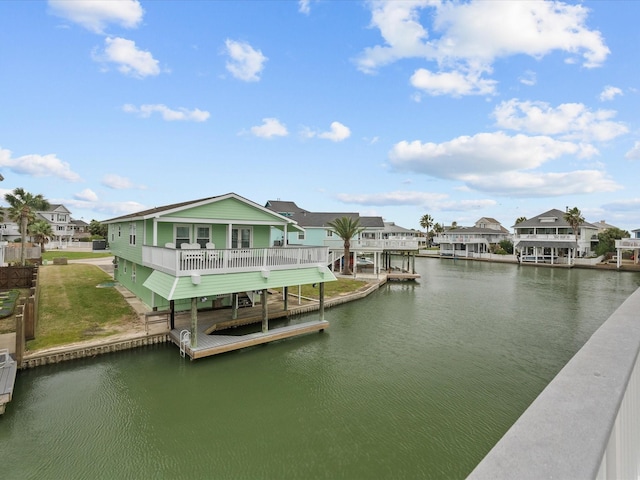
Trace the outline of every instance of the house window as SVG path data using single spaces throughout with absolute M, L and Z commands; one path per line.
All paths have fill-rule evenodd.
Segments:
M 66 222 L 67 220 L 67 219 L 66 215 L 62 214 L 58 214 L 57 217 L 57 221 L 60 222 Z
M 304 240 L 305 238 L 305 232 L 299 232 L 298 235 L 298 239 L 300 240 Z
M 252 229 L 245 227 L 243 228 L 236 228 L 232 229 L 232 241 L 231 248 L 251 248 L 252 238 Z
M 132 245 L 136 245 L 136 224 L 134 223 L 130 223 L 129 226 L 129 244 Z
M 121 237 L 121 225 L 118 225 L 117 229 L 118 231 L 118 237 Z
M 206 226 L 207 227 L 198 226 L 196 229 L 196 241 L 200 246 L 202 248 L 206 248 L 206 244 L 210 242 L 210 227 Z
M 175 240 L 176 248 L 180 248 L 182 244 L 186 243 L 190 243 L 190 227 L 186 225 L 175 225 Z
M 136 264 L 134 263 L 132 263 L 131 274 L 131 281 L 132 283 L 136 283 Z
M 332 237 L 334 232 L 331 230 L 326 230 L 326 236 L 328 237 Z

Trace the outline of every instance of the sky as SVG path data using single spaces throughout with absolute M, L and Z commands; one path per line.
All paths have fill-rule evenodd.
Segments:
M 0 149 L 1 197 L 19 187 L 70 209 L 73 219 L 100 221 L 149 208 L 233 192 L 263 206 L 269 200 L 292 201 L 305 210 L 320 212 L 354 212 L 381 217 L 406 228 L 420 229 L 420 218 L 426 214 L 443 225 L 471 226 L 482 217 L 493 217 L 510 229 L 519 217 L 530 218 L 549 210 L 578 207 L 588 222 L 603 221 L 629 231 L 640 228 L 640 64 L 638 60 L 640 1 L 500 1 L 212 0 L 77 0 L 22 1 L 2 0 L 0 4 Z

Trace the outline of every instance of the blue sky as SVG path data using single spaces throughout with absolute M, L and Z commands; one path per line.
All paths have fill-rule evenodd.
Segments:
M 280 198 L 312 211 L 358 212 L 378 216 L 408 228 L 418 228 L 421 215 L 430 214 L 438 223 L 471 225 L 480 217 L 494 217 L 509 229 L 517 217 L 531 217 L 553 208 L 578 207 L 589 222 L 601 220 L 627 230 L 640 228 L 640 64 L 638 60 L 640 1 L 472 1 L 468 2 L 295 0 L 277 1 L 189 1 L 83 0 L 0 1 L 0 164 L 2 196 L 18 186 L 67 207 L 75 218 L 103 220 L 146 208 L 234 192 L 260 204 Z

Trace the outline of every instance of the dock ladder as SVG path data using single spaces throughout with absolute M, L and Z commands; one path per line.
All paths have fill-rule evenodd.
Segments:
M 190 344 L 191 338 L 191 331 L 185 329 L 180 332 L 179 346 L 180 348 L 180 355 L 185 358 L 186 352 L 186 344 Z

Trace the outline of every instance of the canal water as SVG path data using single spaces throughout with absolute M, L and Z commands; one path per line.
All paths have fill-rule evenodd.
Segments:
M 325 311 L 331 327 L 325 332 L 191 362 L 180 357 L 176 346 L 160 345 L 20 372 L 13 400 L 0 420 L 0 477 L 8 479 L 460 479 L 467 475 L 592 333 L 640 284 L 638 273 L 536 267 L 418 258 L 415 265 L 422 277 L 417 283 L 390 283 L 365 299 Z

